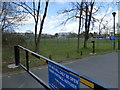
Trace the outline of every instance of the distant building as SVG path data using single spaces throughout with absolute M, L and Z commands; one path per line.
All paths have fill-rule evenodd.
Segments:
M 104 39 L 104 37 L 102 36 L 98 37 L 100 36 L 93 36 L 94 39 Z
M 58 38 L 67 38 L 69 36 L 69 32 L 62 32 L 58 33 Z
M 25 33 L 17 33 L 17 35 L 25 36 Z

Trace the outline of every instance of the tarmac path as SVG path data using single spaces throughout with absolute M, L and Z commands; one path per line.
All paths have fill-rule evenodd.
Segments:
M 64 63 L 61 64 L 66 65 L 64 66 L 68 67 L 79 73 L 81 73 L 85 75 L 94 80 L 97 80 L 99 82 L 109 86 L 113 88 L 118 88 L 118 52 L 114 52 L 106 54 L 103 55 L 99 55 L 87 57 L 80 59 L 74 60 Z M 2 77 L 2 85 L 3 87 L 1 88 L 41 88 L 42 86 L 27 73 L 25 71 L 24 73 L 20 73 L 16 75 L 14 75 Z M 41 68 L 38 70 L 34 70 L 33 72 L 37 75 L 44 81 L 47 83 L 48 83 L 48 73 L 47 66 L 43 67 L 45 68 Z M 79 86 L 82 88 L 85 88 L 85 86 L 83 85 Z

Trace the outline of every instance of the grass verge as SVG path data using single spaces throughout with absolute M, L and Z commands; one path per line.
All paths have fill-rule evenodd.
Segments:
M 84 49 L 83 46 L 83 39 L 79 40 L 81 41 L 80 44 L 80 51 L 82 51 L 82 53 L 77 53 L 77 39 L 75 38 L 69 38 L 67 39 L 42 39 L 41 41 L 40 48 L 40 52 L 38 52 L 39 54 L 44 56 L 48 58 L 51 56 L 52 60 L 57 61 L 55 62 L 60 62 L 69 61 L 70 59 L 81 58 L 88 56 L 90 56 L 90 54 L 92 51 L 92 45 L 91 40 L 94 40 L 95 42 L 95 51 L 96 55 L 112 52 L 117 50 L 113 50 L 113 41 L 109 40 L 100 39 L 102 40 L 94 39 L 89 39 L 88 44 L 88 48 Z M 11 64 L 15 63 L 14 60 L 14 46 L 10 48 L 11 47 L 4 47 L 3 45 L 2 57 L 3 61 L 2 59 L 2 65 L 3 73 L 11 74 L 9 73 L 19 71 L 23 70 L 20 68 L 12 69 L 8 68 L 8 65 Z M 30 55 L 29 57 L 30 63 L 30 68 L 37 67 L 44 65 L 45 65 L 45 63 L 34 57 Z M 32 40 L 27 40 L 25 45 L 22 45 L 25 47 L 33 51 L 34 51 L 34 41 Z M 23 51 L 22 50 L 20 54 L 21 56 L 20 55 L 21 63 L 25 65 L 26 65 L 25 58 L 26 60 L 25 56 L 25 52 Z M 116 49 L 117 47 L 117 42 L 116 44 Z

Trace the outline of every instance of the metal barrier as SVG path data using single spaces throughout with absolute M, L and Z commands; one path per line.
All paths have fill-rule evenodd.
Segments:
M 97 82 L 97 81 L 91 79 L 84 75 L 80 74 L 79 74 L 76 72 L 58 63 L 49 59 L 38 54 L 34 52 L 19 45 L 14 47 L 15 53 L 15 64 L 20 66 L 25 70 L 35 79 L 45 88 L 48 89 L 50 89 L 50 86 L 47 84 L 32 72 L 29 70 L 29 54 L 30 54 L 44 62 L 48 64 L 49 63 L 53 63 L 51 64 L 55 65 L 60 68 L 68 72 L 68 73 L 72 73 L 71 74 L 80 78 L 79 81 L 83 84 L 95 90 L 109 90 L 110 87 L 107 86 Z M 20 49 L 24 50 L 26 53 L 26 67 L 20 63 Z

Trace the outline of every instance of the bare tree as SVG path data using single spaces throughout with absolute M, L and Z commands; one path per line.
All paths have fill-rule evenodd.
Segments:
M 75 18 L 78 18 L 79 20 L 78 36 L 77 47 L 77 51 L 79 54 L 80 48 L 80 38 L 79 40 L 80 36 L 80 28 L 84 26 L 85 28 L 85 35 L 84 44 L 84 48 L 87 48 L 87 42 L 89 38 L 89 35 L 90 25 L 92 21 L 94 23 L 95 20 L 92 15 L 93 14 L 92 10 L 93 12 L 93 8 L 95 0 L 91 0 L 91 2 L 86 2 L 86 0 L 82 0 L 82 2 L 72 2 L 72 7 L 73 8 L 64 10 L 60 13 L 58 14 L 67 14 L 72 16 L 68 16 L 68 18 L 64 21 L 61 23 L 65 25 L 67 22 Z M 98 11 L 96 9 L 96 11 L 94 13 Z
M 92 2 L 86 3 L 88 2 L 85 2 L 86 6 L 84 7 L 86 7 L 85 14 L 86 18 L 85 16 L 85 35 L 84 44 L 84 48 L 87 48 L 87 42 L 89 38 L 90 22 L 91 22 L 93 8 L 95 0 L 92 1 L 92 0 L 90 1 Z
M 39 43 L 40 41 L 43 28 L 43 23 L 44 25 L 45 18 L 47 14 L 48 2 L 46 2 L 46 4 L 44 12 L 43 17 L 40 24 L 40 29 L 37 41 L 37 45 L 36 48 L 39 49 L 39 45 L 41 45 Z
M 83 8 L 84 0 L 81 1 L 83 2 L 78 2 L 74 3 L 76 2 L 71 2 L 72 8 L 70 9 L 66 9 L 61 12 L 58 12 L 58 14 L 64 14 L 68 15 L 68 16 L 68 18 L 60 24 L 66 25 L 67 22 L 75 18 L 79 18 L 79 23 L 78 32 L 77 39 L 78 37 L 77 44 L 77 53 L 81 52 L 80 51 L 80 35 L 81 25 L 82 17 L 83 9 L 82 11 Z M 69 16 L 70 15 L 71 13 L 71 16 Z
M 15 26 L 16 27 L 21 24 L 18 24 L 24 19 L 26 18 L 26 15 L 20 11 L 18 11 L 18 7 L 12 4 L 12 2 L 0 2 L 1 7 L 0 12 L 0 24 L 2 32 L 7 31 L 11 32 L 12 31 L 13 31 Z
M 83 8 L 83 4 L 84 4 L 82 0 L 80 7 L 80 13 L 79 22 L 78 35 L 78 41 L 77 45 L 78 43 L 77 48 L 77 53 L 81 52 L 80 51 L 80 32 L 81 24 L 82 16 Z
M 35 52 L 39 51 L 40 43 L 41 36 L 43 28 L 44 23 L 47 13 L 48 6 L 49 0 L 46 1 L 45 3 L 45 7 L 43 11 L 45 11 L 43 13 L 43 17 L 40 12 L 41 6 L 41 2 L 43 1 L 39 0 L 37 4 L 35 1 L 36 0 L 33 0 L 32 5 L 33 6 L 29 6 L 29 4 L 25 2 L 21 2 L 17 3 L 14 2 L 14 4 L 15 4 L 22 7 L 22 8 L 26 10 L 23 12 L 29 13 L 34 19 L 35 25 L 34 29 L 35 27 L 34 31 L 35 29 Z M 39 34 L 37 35 L 38 30 L 38 26 L 40 26 L 39 30 Z M 40 25 L 39 23 L 40 21 Z
M 105 21 L 105 17 L 110 13 L 108 13 L 110 6 L 109 8 L 109 3 L 108 6 L 105 12 L 105 13 L 101 18 L 97 19 L 96 19 L 99 24 L 99 38 L 101 35 L 102 30 L 106 28 L 107 24 L 109 24 L 109 23 L 111 20 L 112 19 L 106 20 L 106 23 L 104 23 Z

